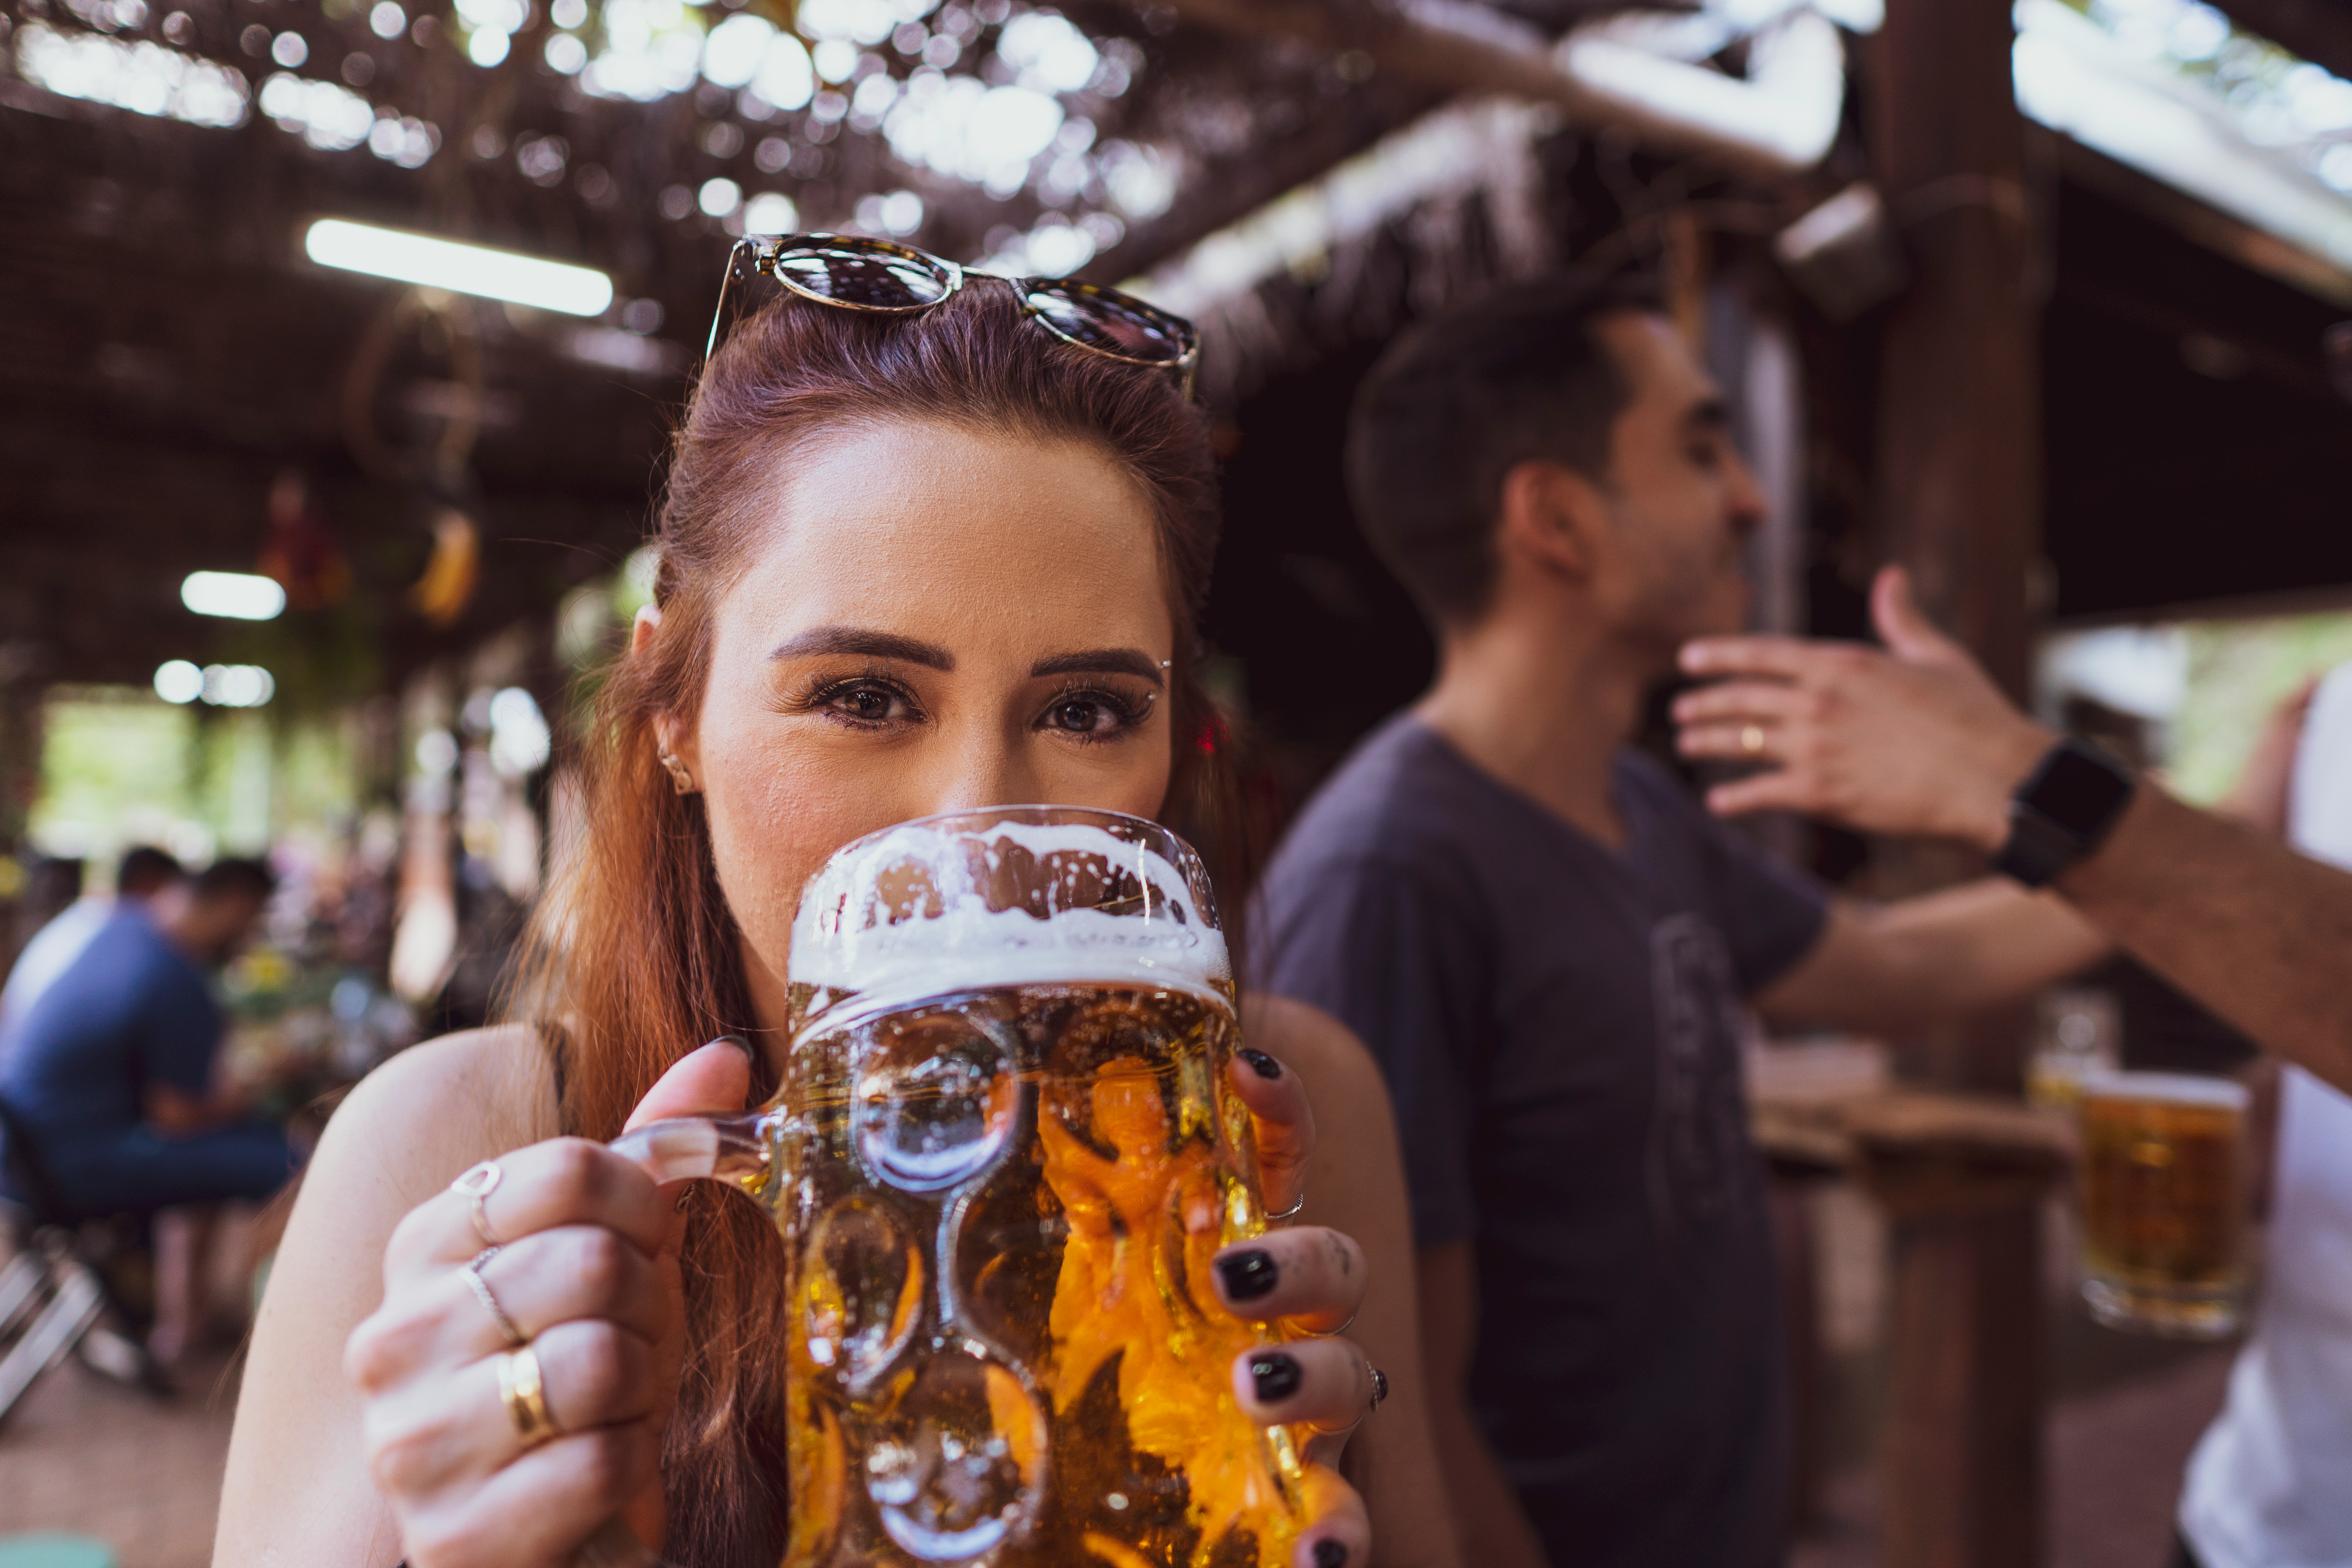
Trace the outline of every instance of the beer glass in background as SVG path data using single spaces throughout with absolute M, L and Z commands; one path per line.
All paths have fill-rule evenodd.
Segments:
M 2040 1109 L 2072 1113 L 2076 1108 L 2081 1084 L 2084 1078 L 2117 1069 L 2121 1027 L 2120 1010 L 2114 992 L 2095 987 L 2071 986 L 2053 988 L 2039 1002 L 2035 1047 L 2027 1067 L 2026 1091 L 2028 1101 Z
M 2115 1072 L 2091 1075 L 2080 1082 L 2084 1295 L 2095 1319 L 2112 1327 L 2189 1338 L 2215 1338 L 2234 1331 L 2242 1319 L 2246 1281 L 2246 1088 L 2230 1079 L 2155 1072 Z
M 788 965 L 793 1010 L 788 1063 L 777 1098 L 753 1117 L 656 1123 L 617 1144 L 661 1172 L 733 1178 L 771 1209 L 789 1246 L 790 1568 L 983 1561 L 1011 1568 L 1173 1568 L 1198 1563 L 1277 1568 L 1296 1543 L 1298 1460 L 1286 1433 L 1253 1424 L 1231 1392 L 1232 1360 L 1271 1336 L 1223 1310 L 1213 1289 L 1212 1256 L 1265 1228 L 1250 1119 L 1225 1078 L 1237 1038 L 1230 964 L 1205 871 L 1189 846 L 1155 824 L 1113 813 L 1022 806 L 917 820 L 839 850 L 803 891 Z

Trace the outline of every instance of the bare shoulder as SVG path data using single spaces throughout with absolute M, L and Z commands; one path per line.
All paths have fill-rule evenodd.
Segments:
M 297 1208 L 298 1235 L 325 1222 L 329 1230 L 359 1237 L 377 1251 L 399 1217 L 478 1161 L 557 1134 L 554 1084 L 545 1051 L 532 1030 L 507 1026 L 451 1035 L 412 1047 L 382 1065 L 357 1086 L 334 1113 L 305 1179 Z
M 382 1303 L 385 1245 L 404 1216 L 474 1163 L 554 1135 L 556 1120 L 552 1072 L 535 1033 L 520 1027 L 474 1031 L 443 1037 L 403 1052 L 365 1079 L 339 1107 L 306 1171 L 261 1305 L 247 1360 L 223 1490 L 215 1563 L 315 1563 L 342 1568 L 381 1568 L 399 1556 L 398 1537 L 369 1478 L 358 1398 L 341 1373 L 345 1342 L 353 1327 Z
M 1242 1024 L 1245 1039 L 1299 1072 L 1321 1117 L 1327 1105 L 1344 1104 L 1385 1124 L 1389 1112 L 1387 1091 L 1376 1061 L 1354 1032 L 1338 1018 L 1307 1003 L 1276 995 L 1248 994 L 1242 1004 Z

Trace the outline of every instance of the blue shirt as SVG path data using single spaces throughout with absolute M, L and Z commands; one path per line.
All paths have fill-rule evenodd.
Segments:
M 46 1141 L 121 1133 L 141 1125 L 146 1088 L 158 1083 L 194 1097 L 208 1093 L 224 1022 L 201 970 L 169 942 L 142 911 L 126 908 L 115 912 L 67 970 L 0 1037 L 0 1097 Z
M 1252 932 L 1254 983 L 1322 1007 L 1354 1028 L 1381 1065 L 1395 1107 L 1420 1247 L 1472 1242 L 1480 1311 L 1468 1384 L 1471 1406 L 1554 1563 L 1589 1568 L 1751 1568 L 1774 1559 L 1786 1465 L 1786 1411 L 1775 1260 L 1760 1163 L 1748 1132 L 1739 1048 L 1742 1004 L 1811 950 L 1825 922 L 1825 894 L 1708 816 L 1671 773 L 1639 752 L 1620 752 L 1612 788 L 1626 842 L 1612 849 L 1478 769 L 1418 720 L 1401 715 L 1364 742 L 1303 811 L 1265 872 Z

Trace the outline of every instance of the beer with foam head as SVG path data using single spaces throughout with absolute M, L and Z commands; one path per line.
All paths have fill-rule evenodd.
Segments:
M 2247 1090 L 2229 1079 L 2160 1073 L 2114 1072 L 2084 1079 L 2079 1109 L 2083 1150 L 2082 1213 L 2085 1298 L 2095 1318 L 2113 1326 L 2182 1337 L 2219 1337 L 2237 1328 L 2245 1288 L 2244 1223 L 2246 1211 L 2244 1129 Z
M 1232 1395 L 1231 1361 L 1267 1337 L 1219 1305 L 1209 1264 L 1218 1248 L 1264 1228 L 1250 1120 L 1224 1077 L 1237 1037 L 1227 960 L 1205 874 L 1188 847 L 1154 825 L 1107 813 L 1015 808 L 907 824 L 846 847 L 810 883 L 793 931 L 793 1037 L 763 1190 L 793 1249 L 789 1323 L 793 1568 L 983 1561 L 1013 1568 L 1286 1564 L 1296 1537 L 1297 1460 L 1286 1434 L 1255 1426 Z

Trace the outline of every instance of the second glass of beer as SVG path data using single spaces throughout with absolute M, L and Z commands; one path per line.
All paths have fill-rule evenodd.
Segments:
M 1019 806 L 908 822 L 845 847 L 808 884 L 793 927 L 790 1058 L 777 1099 L 753 1118 L 656 1124 L 623 1142 L 665 1172 L 730 1176 L 771 1208 L 790 1248 L 791 1568 L 982 1562 L 1011 1568 L 1286 1564 L 1296 1538 L 1298 1460 L 1286 1433 L 1255 1426 L 1233 1396 L 1231 1362 L 1270 1336 L 1222 1309 L 1209 1267 L 1217 1249 L 1265 1228 L 1250 1120 L 1225 1077 L 1237 1037 L 1231 970 L 1207 876 L 1191 848 L 1157 824 L 1108 812 Z
M 2080 1090 L 2084 1298 L 2095 1317 L 2109 1326 L 2186 1338 L 2221 1338 L 2239 1327 L 2245 1289 L 2245 1117 L 2248 1090 L 2226 1079 L 2155 1072 L 2107 1072 L 2083 1079 Z

